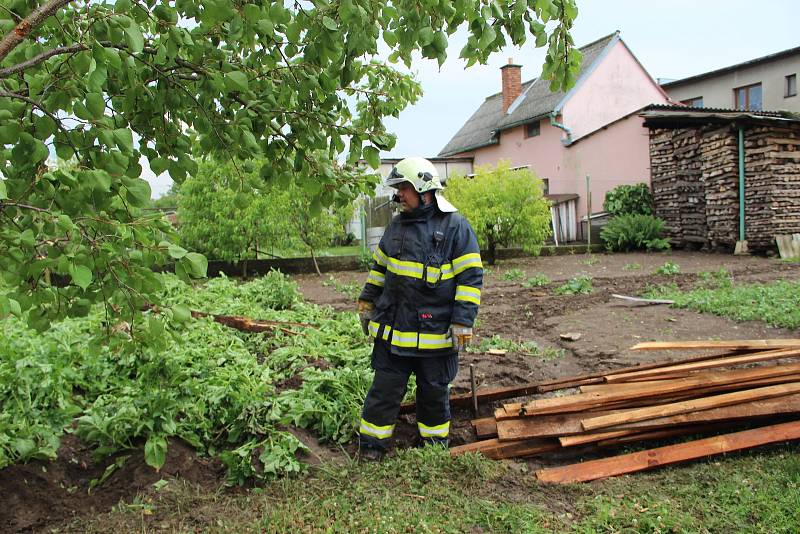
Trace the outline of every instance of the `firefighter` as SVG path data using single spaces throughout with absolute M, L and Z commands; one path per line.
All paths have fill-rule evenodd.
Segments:
M 374 338 L 372 361 L 375 377 L 365 399 L 359 431 L 359 455 L 364 460 L 379 460 L 387 449 L 411 373 L 416 376 L 416 403 L 418 431 L 423 444 L 448 444 L 450 419 L 449 386 L 458 371 L 458 352 L 466 347 L 472 337 L 472 328 L 480 304 L 483 270 L 476 235 L 467 221 L 442 194 L 443 187 L 434 164 L 424 158 L 412 157 L 401 160 L 393 169 L 384 183 L 396 189 L 394 200 L 399 203 L 401 213 L 392 219 L 373 255 L 374 262 L 356 305 L 364 333 Z

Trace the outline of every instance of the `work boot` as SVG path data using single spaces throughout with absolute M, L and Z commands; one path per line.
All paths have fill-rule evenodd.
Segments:
M 384 455 L 383 451 L 379 449 L 370 447 L 359 448 L 357 459 L 361 463 L 376 463 L 381 461 Z

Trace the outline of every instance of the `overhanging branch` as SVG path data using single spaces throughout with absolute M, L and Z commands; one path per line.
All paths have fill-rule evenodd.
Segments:
M 37 8 L 15 26 L 15 28 L 8 32 L 0 42 L 0 62 L 18 45 L 30 34 L 32 30 L 38 26 L 46 19 L 53 15 L 61 8 L 74 0 L 51 0 L 51 1 Z

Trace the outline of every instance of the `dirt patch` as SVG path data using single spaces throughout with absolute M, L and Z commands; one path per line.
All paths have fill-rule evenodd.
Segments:
M 73 435 L 65 435 L 62 440 L 57 459 L 52 462 L 33 461 L 27 464 L 10 466 L 0 471 L 0 493 L 3 497 L 3 505 L 0 509 L 0 532 L 36 531 L 47 525 L 80 516 L 105 512 L 121 501 L 130 501 L 136 494 L 149 488 L 161 479 L 178 478 L 200 485 L 212 491 L 221 484 L 224 473 L 221 465 L 214 461 L 198 457 L 193 448 L 179 440 L 170 439 L 166 462 L 161 471 L 157 472 L 145 463 L 142 448 L 124 452 L 96 463 L 92 459 L 91 450 Z M 121 464 L 100 486 L 93 487 L 93 481 L 100 480 L 109 465 Z

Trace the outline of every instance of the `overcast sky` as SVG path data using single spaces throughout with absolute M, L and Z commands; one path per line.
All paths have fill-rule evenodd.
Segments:
M 637 0 L 577 0 L 579 14 L 572 32 L 576 45 L 581 46 L 618 30 L 622 38 L 653 78 L 679 79 L 745 61 L 800 45 L 798 26 L 800 4 L 795 0 L 677 0 L 659 2 Z M 486 66 L 476 65 L 467 70 L 457 57 L 466 37 L 456 34 L 450 40 L 450 58 L 440 71 L 435 61 L 420 60 L 412 68 L 422 86 L 424 94 L 417 104 L 406 109 L 399 118 L 387 120 L 387 128 L 399 137 L 393 151 L 381 153 L 382 157 L 435 156 L 488 95 L 501 91 L 499 68 L 512 56 L 515 63 L 522 64 L 522 81 L 538 76 L 545 53 L 529 44 L 520 49 L 510 48 L 494 56 Z M 168 176 L 154 177 L 149 177 L 155 198 L 166 192 L 171 182 Z

